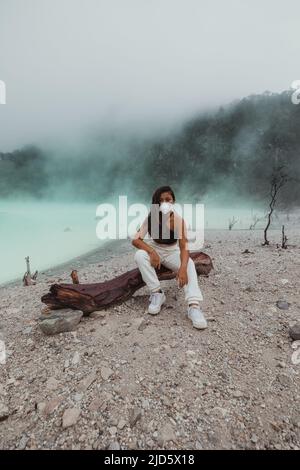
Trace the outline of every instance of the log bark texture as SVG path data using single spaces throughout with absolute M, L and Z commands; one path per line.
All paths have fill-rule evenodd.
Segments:
M 145 285 L 142 279 L 139 269 L 136 268 L 108 281 L 98 283 L 86 284 L 53 284 L 50 288 L 50 292 L 42 296 L 41 300 L 51 309 L 55 309 L 70 308 L 80 310 L 87 316 L 94 311 L 103 309 L 115 305 L 119 304 L 127 300 L 139 289 Z M 198 275 L 208 275 L 213 267 L 211 258 L 203 252 L 194 252 L 189 255 L 194 261 Z M 162 266 L 160 270 L 156 270 L 160 280 L 168 280 L 176 277 L 176 273 Z

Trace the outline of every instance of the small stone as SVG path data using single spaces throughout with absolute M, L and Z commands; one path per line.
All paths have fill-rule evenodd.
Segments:
M 23 450 L 25 449 L 28 442 L 28 438 L 24 435 L 20 440 L 18 446 L 18 450 Z
M 160 446 L 164 446 L 167 442 L 171 441 L 176 442 L 176 435 L 173 428 L 170 423 L 166 423 L 160 430 L 158 434 L 158 438 L 157 439 L 158 443 Z
M 28 327 L 24 328 L 24 329 L 22 333 L 25 335 L 27 335 L 31 333 L 32 331 L 32 327 Z
M 79 352 L 76 351 L 72 359 L 72 365 L 78 365 L 80 362 L 80 357 Z
M 120 450 L 120 445 L 118 441 L 114 441 L 110 443 L 107 449 L 110 450 Z
M 300 340 L 300 323 L 297 323 L 290 327 L 289 332 L 290 337 L 294 340 Z
M 292 355 L 291 360 L 292 364 L 295 365 L 299 365 L 300 363 L 300 348 L 296 350 L 295 350 Z
M 234 394 L 232 394 L 234 398 L 241 398 L 243 397 L 243 393 L 241 391 L 237 390 L 232 393 Z
M 117 432 L 117 427 L 115 426 L 113 426 L 108 429 L 109 433 L 113 436 L 115 436 Z
M 10 413 L 9 414 L 9 410 L 8 408 L 5 404 L 0 402 L 0 422 L 6 420 L 8 418 Z
M 52 391 L 57 389 L 59 385 L 59 383 L 54 377 L 50 377 L 47 381 L 46 383 L 46 387 L 48 390 L 52 390 Z
M 284 300 L 280 300 L 276 302 L 276 305 L 279 309 L 284 310 L 288 310 L 288 309 L 290 305 L 289 303 Z
M 132 409 L 129 416 L 129 423 L 132 428 L 140 418 L 141 418 L 142 414 L 140 409 L 136 407 Z
M 126 421 L 122 418 L 121 418 L 117 425 L 118 429 L 122 430 L 126 425 Z
M 254 434 L 252 434 L 251 437 L 251 442 L 254 443 L 254 444 L 258 442 L 258 437 Z
M 103 379 L 104 380 L 108 380 L 113 374 L 113 370 L 108 367 L 102 367 L 101 370 L 101 375 Z
M 78 391 L 83 392 L 87 390 L 90 386 L 96 379 L 96 373 L 95 371 L 93 372 L 82 379 L 79 383 L 78 387 Z
M 277 381 L 284 387 L 290 387 L 292 385 L 292 381 L 290 377 L 286 374 L 282 373 L 277 375 Z
M 43 411 L 43 414 L 47 416 L 53 413 L 55 409 L 59 406 L 62 401 L 62 399 L 57 397 L 54 397 L 54 398 L 48 401 L 42 411 Z
M 42 332 L 47 335 L 53 335 L 64 332 L 72 331 L 76 328 L 80 321 L 84 313 L 78 310 L 66 309 L 61 310 L 54 310 L 52 314 L 41 315 L 38 321 L 38 324 Z
M 83 394 L 79 393 L 76 393 L 74 396 L 74 401 L 79 402 L 83 399 Z
M 81 411 L 81 410 L 75 407 L 65 410 L 65 411 L 63 415 L 62 422 L 62 426 L 63 428 L 67 428 L 72 426 L 75 425 L 79 418 Z

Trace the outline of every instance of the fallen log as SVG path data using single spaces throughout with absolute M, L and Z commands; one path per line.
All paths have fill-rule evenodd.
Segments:
M 139 269 L 135 268 L 113 279 L 101 283 L 83 284 L 53 284 L 50 288 L 50 292 L 42 296 L 41 301 L 47 305 L 51 310 L 66 308 L 70 308 L 80 310 L 87 316 L 94 311 L 99 310 L 115 305 L 119 304 L 127 300 L 139 289 L 145 285 L 142 279 Z M 213 267 L 211 258 L 203 252 L 194 252 L 189 255 L 194 261 L 196 269 L 198 275 L 208 275 Z M 176 272 L 169 270 L 163 266 L 157 271 L 159 280 L 168 280 L 176 277 Z

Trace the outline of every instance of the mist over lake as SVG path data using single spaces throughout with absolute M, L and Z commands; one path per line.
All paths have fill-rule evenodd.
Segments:
M 97 203 L 72 203 L 41 201 L 23 201 L 1 200 L 0 205 L 0 224 L 1 240 L 0 253 L 1 259 L 0 284 L 17 278 L 21 279 L 26 269 L 25 256 L 30 256 L 31 272 L 45 270 L 88 252 L 105 246 L 108 240 L 99 240 L 96 235 L 97 220 L 96 215 Z M 264 213 L 262 207 L 242 207 L 238 204 L 229 206 L 217 207 L 207 203 L 204 207 L 204 230 L 228 229 L 230 219 L 235 219 L 234 230 L 248 230 L 253 221 L 255 216 L 263 217 Z M 264 223 L 263 219 L 256 228 L 262 227 Z M 278 228 L 281 222 L 277 221 L 274 226 Z

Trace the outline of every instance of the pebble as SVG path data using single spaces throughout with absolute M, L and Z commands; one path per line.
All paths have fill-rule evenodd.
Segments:
M 76 351 L 72 359 L 72 365 L 78 365 L 80 362 L 80 356 L 79 352 Z
M 126 425 L 126 421 L 122 418 L 121 418 L 117 425 L 118 429 L 122 430 Z
M 276 302 L 276 305 L 279 309 L 284 310 L 288 310 L 290 305 L 287 301 L 283 300 L 280 300 Z
M 50 377 L 47 381 L 46 384 L 46 388 L 49 390 L 53 391 L 57 389 L 59 385 L 59 383 L 54 377 Z
M 166 423 L 158 432 L 157 441 L 160 446 L 164 446 L 167 442 L 171 441 L 176 442 L 176 435 L 174 430 L 171 424 L 170 423 Z
M 6 420 L 9 416 L 9 410 L 5 403 L 1 403 L 0 401 L 0 422 Z
M 104 380 L 108 380 L 113 374 L 113 370 L 108 367 L 101 367 L 101 376 L 103 379 Z
M 297 323 L 290 327 L 289 332 L 290 337 L 294 340 L 300 340 L 300 323 Z
M 129 423 L 132 428 L 141 417 L 142 415 L 141 411 L 137 406 L 130 411 L 129 418 Z
M 118 441 L 114 441 L 110 443 L 107 449 L 110 450 L 120 450 L 120 445 Z
M 67 428 L 72 426 L 75 425 L 78 420 L 81 413 L 81 410 L 75 407 L 74 408 L 70 408 L 66 410 L 65 411 L 62 418 L 62 426 L 63 428 Z

